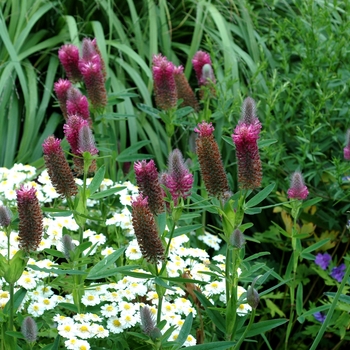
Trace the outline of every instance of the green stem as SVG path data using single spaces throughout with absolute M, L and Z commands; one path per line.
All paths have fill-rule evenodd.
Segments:
M 9 286 L 10 301 L 9 316 L 9 331 L 13 331 L 13 327 L 14 313 L 14 283 L 10 283 Z
M 253 323 L 255 316 L 256 313 L 256 309 L 253 309 L 251 314 L 249 322 L 242 335 L 234 347 L 234 349 L 236 349 L 238 350 L 243 341 L 245 340 L 246 336 L 250 329 Z
M 325 331 L 331 319 L 339 298 L 347 282 L 350 275 L 350 264 L 348 264 L 345 274 L 337 292 L 332 303 L 325 320 L 322 325 L 310 349 L 311 350 L 315 350 L 317 347 L 322 338 Z

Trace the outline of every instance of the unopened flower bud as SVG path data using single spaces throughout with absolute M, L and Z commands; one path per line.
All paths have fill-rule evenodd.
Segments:
M 143 332 L 148 335 L 154 340 L 162 335 L 160 331 L 156 326 L 155 328 L 155 319 L 153 314 L 148 306 L 145 306 L 140 308 L 141 327 L 142 327 Z
M 12 214 L 10 210 L 5 206 L 0 205 L 0 226 L 4 227 L 8 227 L 10 225 L 11 221 Z
M 230 238 L 230 244 L 236 248 L 240 248 L 239 249 L 243 247 L 245 243 L 245 239 L 243 234 L 239 229 L 235 229 L 231 235 Z
M 33 318 L 29 316 L 24 319 L 22 324 L 21 331 L 27 342 L 32 342 L 36 341 L 38 332 L 37 325 Z
M 259 294 L 258 293 L 254 287 L 250 286 L 247 291 L 247 303 L 254 309 L 256 309 L 258 307 L 260 300 Z
M 61 240 L 64 254 L 67 260 L 70 261 L 71 259 L 71 252 L 74 252 L 75 246 L 75 245 L 72 240 L 71 236 L 70 236 L 66 234 L 66 235 L 63 236 Z

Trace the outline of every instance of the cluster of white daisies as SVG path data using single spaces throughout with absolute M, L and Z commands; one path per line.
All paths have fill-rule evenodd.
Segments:
M 16 288 L 23 287 L 28 291 L 20 307 L 20 311 L 31 316 L 35 319 L 48 312 L 53 315 L 52 322 L 61 336 L 66 339 L 65 344 L 67 349 L 89 350 L 91 346 L 89 340 L 106 338 L 140 325 L 140 308 L 147 304 L 156 317 L 159 299 L 153 279 L 146 280 L 127 276 L 114 283 L 87 285 L 80 303 L 88 307 L 94 307 L 94 313 L 89 312 L 75 315 L 70 317 L 56 312 L 58 303 L 73 303 L 73 296 L 69 294 L 59 295 L 50 286 L 48 280 L 56 275 L 52 260 L 46 258 L 41 260 L 30 259 L 27 267 L 16 284 Z M 186 271 L 190 272 L 192 278 L 203 282 L 199 287 L 201 291 L 214 305 L 225 305 L 225 256 L 217 255 L 210 260 L 206 250 L 189 247 L 189 238 L 185 235 L 174 237 L 170 243 L 166 269 L 169 277 L 179 277 Z M 36 168 L 27 165 L 17 164 L 12 169 L 0 168 L 0 203 L 13 209 L 16 205 L 16 190 L 23 183 L 36 188 L 38 198 L 41 203 L 50 203 L 58 197 L 45 170 L 36 179 Z M 111 209 L 105 226 L 119 226 L 130 240 L 124 252 L 128 261 L 139 260 L 142 256 L 133 232 L 131 214 L 128 208 L 133 197 L 138 193 L 137 187 L 128 182 L 121 184 L 106 179 L 101 182 L 100 190 L 121 186 L 126 187 L 117 193 L 120 205 Z M 191 312 L 195 317 L 198 311 L 188 298 L 185 291 L 174 285 L 171 289 L 167 289 L 162 301 L 161 319 L 167 321 L 166 326 L 162 329 L 163 333 L 172 326 L 174 330 L 169 338 L 175 341 L 187 315 Z M 65 217 L 53 216 L 45 213 L 43 238 L 38 251 L 48 248 L 62 250 L 63 227 L 75 233 L 79 228 L 72 216 Z M 105 234 L 86 229 L 83 234 L 84 239 L 96 244 L 93 254 L 99 254 L 101 259 L 115 251 L 116 247 L 107 246 Z M 197 237 L 214 250 L 219 250 L 221 240 L 216 236 L 209 233 Z M 6 282 L 0 281 L 0 308 L 4 307 L 9 299 Z M 3 256 L 8 257 L 8 239 L 4 231 L 0 231 L 0 252 Z M 13 231 L 10 236 L 10 258 L 18 251 L 18 232 Z M 248 304 L 243 303 L 237 309 L 238 315 L 244 316 L 252 309 Z M 183 346 L 195 345 L 196 339 L 190 334 Z M 210 270 L 210 264 L 215 264 L 223 274 Z M 244 288 L 238 287 L 238 298 L 246 292 Z M 92 208 L 98 203 L 91 199 L 87 204 Z M 51 270 L 32 270 L 31 265 Z M 148 273 L 147 271 L 137 270 L 139 272 Z

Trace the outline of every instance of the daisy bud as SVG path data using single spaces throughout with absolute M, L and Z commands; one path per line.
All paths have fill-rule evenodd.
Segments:
M 303 200 L 307 198 L 309 192 L 306 185 L 304 183 L 303 177 L 301 173 L 297 171 L 292 174 L 290 186 L 287 193 L 288 193 L 288 198 L 293 199 Z
M 248 97 L 243 103 L 241 120 L 239 122 L 232 135 L 233 142 L 235 143 L 236 149 L 236 155 L 238 163 L 238 181 L 241 188 L 246 189 L 254 189 L 260 187 L 262 178 L 262 168 L 257 141 L 259 138 L 261 128 L 261 124 L 255 114 L 255 103 L 252 98 Z
M 16 191 L 17 195 L 17 201 L 19 220 L 19 248 L 27 252 L 37 250 L 42 238 L 43 230 L 43 218 L 40 206 L 36 194 L 36 190 L 32 187 L 25 187 L 22 185 L 19 190 Z
M 0 205 L 0 226 L 4 227 L 8 227 L 10 225 L 11 221 L 12 214 L 10 210 L 6 206 Z
M 191 88 L 187 79 L 183 72 L 183 66 L 179 66 L 174 68 L 174 76 L 176 85 L 177 93 L 177 98 L 179 99 L 183 99 L 181 106 L 182 107 L 188 106 L 192 107 L 195 111 L 199 111 L 199 105 L 192 88 Z
M 176 106 L 178 97 L 177 96 L 177 90 L 174 75 L 174 71 L 175 67 L 173 63 L 168 61 L 167 58 L 160 54 L 153 56 L 153 65 L 152 69 L 154 82 L 154 86 L 155 100 L 157 108 L 165 110 L 168 110 Z
M 79 59 L 79 49 L 75 46 L 71 44 L 66 44 L 61 47 L 58 52 L 58 56 L 61 63 L 64 68 L 67 75 L 68 79 L 74 83 L 82 80 L 82 76 L 79 69 L 78 65 Z
M 37 325 L 33 318 L 29 316 L 24 319 L 21 327 L 21 331 L 27 342 L 32 342 L 36 341 L 38 332 Z
M 164 249 L 160 238 L 157 229 L 156 223 L 153 215 L 148 205 L 147 196 L 145 199 L 141 193 L 132 203 L 132 220 L 133 226 L 139 247 L 141 252 L 143 256 L 148 262 L 152 263 L 156 263 L 159 261 L 164 259 Z
M 159 182 L 158 173 L 156 166 L 153 160 L 150 160 L 148 163 L 145 159 L 134 164 L 134 168 L 137 184 L 139 187 L 139 189 L 143 196 L 148 198 L 148 202 L 151 212 L 156 215 L 160 213 L 164 210 L 163 196 L 163 192 Z
M 217 197 L 225 197 L 229 195 L 230 191 L 226 174 L 225 172 L 218 145 L 215 140 L 213 134 L 214 128 L 211 123 L 202 122 L 199 126 L 193 130 L 199 134 L 196 140 L 196 152 L 198 156 L 201 174 L 207 190 L 210 195 Z
M 57 98 L 59 102 L 62 113 L 66 120 L 68 115 L 67 110 L 67 105 L 66 107 L 67 101 L 67 97 L 68 91 L 71 87 L 72 86 L 70 80 L 60 79 L 54 85 L 54 90 L 56 94 Z
M 346 135 L 346 146 L 343 150 L 344 154 L 344 159 L 346 160 L 350 160 L 350 129 L 348 129 Z
M 43 148 L 44 158 L 47 170 L 52 184 L 58 193 L 62 196 L 68 197 L 73 196 L 78 193 L 77 187 L 72 172 L 64 155 L 61 145 L 61 140 L 53 138 L 55 136 L 49 136 L 44 142 L 42 146 Z
M 150 336 L 154 340 L 160 337 L 161 333 L 159 329 L 155 326 L 155 318 L 150 309 L 148 306 L 145 306 L 140 308 L 140 312 L 141 326 L 144 333 Z
M 168 172 L 162 175 L 162 183 L 168 188 L 174 202 L 175 206 L 178 204 L 178 199 L 181 198 L 186 199 L 190 193 L 193 183 L 193 175 L 189 171 L 186 165 L 180 150 L 176 149 L 169 155 L 168 164 Z
M 92 122 L 90 118 L 90 114 L 88 101 L 86 97 L 80 91 L 80 90 L 74 87 L 71 87 L 67 92 L 67 99 L 66 106 L 67 114 L 70 115 L 77 115 L 88 121 L 91 126 Z

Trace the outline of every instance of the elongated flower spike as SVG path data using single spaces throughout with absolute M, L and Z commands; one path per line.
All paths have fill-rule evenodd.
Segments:
M 164 110 L 168 110 L 176 106 L 178 97 L 177 94 L 177 88 L 174 76 L 175 67 L 173 63 L 167 60 L 168 59 L 160 54 L 153 56 L 153 65 L 152 70 L 154 82 L 154 86 L 155 100 L 157 108 Z
M 65 70 L 67 76 L 70 81 L 74 83 L 82 80 L 82 75 L 80 71 L 78 66 L 79 60 L 79 49 L 75 46 L 71 44 L 66 44 L 61 47 L 58 52 L 58 56 L 61 63 Z
M 211 123 L 202 122 L 199 126 L 193 130 L 199 134 L 196 140 L 196 152 L 198 156 L 201 174 L 207 190 L 210 195 L 217 197 L 226 197 L 230 195 L 230 190 L 227 179 L 218 145 L 215 140 L 213 134 L 214 128 Z
M 27 252 L 32 251 L 36 251 L 41 241 L 43 232 L 43 217 L 42 213 L 37 196 L 36 195 L 36 190 L 32 187 L 26 187 L 22 185 L 19 190 L 16 191 L 17 197 L 17 201 L 19 220 L 19 248 Z
M 143 194 L 143 196 L 148 198 L 148 202 L 151 212 L 156 215 L 164 211 L 163 193 L 162 189 L 160 185 L 158 172 L 155 164 L 153 160 L 150 160 L 148 163 L 145 159 L 134 164 L 134 168 L 137 184 L 141 193 Z
M 344 149 L 343 148 L 344 155 L 344 159 L 346 160 L 350 160 L 350 129 L 348 129 L 346 135 L 346 145 Z
M 4 227 L 8 227 L 9 226 L 11 222 L 12 214 L 9 208 L 5 206 L 1 205 L 0 206 L 0 226 Z
M 259 138 L 261 128 L 261 124 L 256 115 L 256 110 L 255 101 L 249 97 L 244 100 L 242 108 L 242 116 L 232 135 L 233 142 L 235 143 L 236 149 L 236 155 L 238 163 L 238 178 L 239 186 L 244 189 L 254 189 L 260 187 L 262 178 L 262 168 L 257 141 Z
M 44 158 L 47 170 L 52 184 L 58 193 L 62 196 L 69 197 L 75 195 L 78 191 L 77 186 L 74 180 L 73 174 L 64 155 L 61 145 L 61 140 L 57 139 L 53 136 L 49 136 L 44 142 L 42 146 L 43 148 Z
M 38 330 L 37 325 L 33 318 L 29 316 L 24 319 L 21 327 L 21 331 L 27 342 L 32 342 L 36 341 L 38 333 Z
M 92 104 L 95 109 L 103 109 L 107 104 L 107 94 L 105 86 L 106 73 L 105 72 L 105 66 L 101 55 L 98 49 L 97 45 L 96 40 L 92 40 L 85 38 L 82 45 L 82 57 L 79 61 L 79 69 L 83 77 L 84 82 L 87 90 L 88 96 Z
M 152 313 L 149 307 L 146 305 L 147 306 L 140 307 L 140 316 L 142 329 L 144 333 L 148 335 L 154 340 L 162 335 L 160 331 L 156 326 L 155 318 Z
M 63 116 L 65 116 L 64 117 L 66 121 L 68 116 L 67 109 L 67 99 L 68 91 L 71 87 L 72 85 L 70 81 L 68 80 L 63 79 L 59 79 L 54 85 L 54 90 L 58 99 Z
M 181 107 L 189 106 L 192 107 L 197 113 L 199 110 L 199 105 L 196 97 L 193 90 L 192 90 L 186 77 L 183 72 L 184 69 L 183 66 L 179 66 L 174 68 L 174 75 L 177 92 L 177 99 L 183 99 L 183 101 L 181 105 Z
M 306 199 L 309 193 L 309 192 L 306 185 L 304 184 L 304 180 L 302 175 L 300 171 L 295 171 L 292 175 L 291 180 L 290 187 L 287 192 L 290 199 L 295 199 L 302 200 Z
M 193 175 L 189 171 L 186 165 L 180 150 L 176 149 L 169 154 L 168 163 L 168 171 L 161 176 L 161 182 L 168 188 L 174 202 L 175 206 L 178 204 L 178 199 L 181 198 L 186 199 L 190 193 L 193 183 Z
M 132 201 L 132 220 L 133 226 L 139 247 L 141 252 L 143 256 L 148 262 L 152 263 L 156 263 L 159 261 L 164 259 L 164 248 L 163 246 L 157 230 L 157 226 L 153 215 L 148 205 L 147 196 L 145 199 L 141 193 L 136 199 Z
M 92 125 L 92 121 L 90 117 L 89 105 L 86 96 L 83 95 L 80 91 L 80 90 L 74 87 L 70 87 L 68 91 L 67 92 L 67 99 L 66 106 L 67 114 L 70 115 L 77 115 L 81 117 L 89 122 L 89 125 Z

